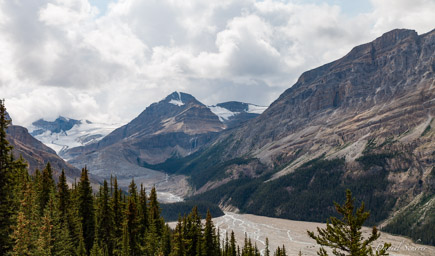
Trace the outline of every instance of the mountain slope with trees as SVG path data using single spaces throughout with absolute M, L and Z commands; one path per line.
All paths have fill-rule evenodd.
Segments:
M 338 200 L 338 192 L 350 187 L 356 196 L 364 200 L 373 217 L 371 221 L 380 223 L 393 217 L 403 219 L 405 215 L 394 215 L 401 209 L 411 204 L 424 205 L 423 209 L 415 212 L 414 219 L 426 219 L 418 224 L 423 233 L 407 230 L 401 233 L 420 240 L 426 230 L 433 230 L 433 223 L 424 213 L 434 208 L 433 192 L 435 181 L 433 174 L 434 154 L 434 116 L 435 80 L 433 60 L 435 56 L 435 31 L 420 35 L 410 30 L 398 29 L 386 33 L 372 42 L 358 46 L 341 59 L 304 73 L 293 86 L 284 92 L 264 113 L 237 129 L 223 133 L 211 146 L 179 162 L 175 173 L 189 175 L 191 184 L 196 190 L 195 200 L 207 200 L 248 213 L 302 220 L 322 221 L 334 211 L 321 212 L 323 202 Z M 172 164 L 168 162 L 158 166 L 164 170 Z M 429 239 L 423 242 L 433 244 L 433 240 Z

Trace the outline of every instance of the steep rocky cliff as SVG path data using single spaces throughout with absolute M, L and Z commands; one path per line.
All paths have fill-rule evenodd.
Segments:
M 26 160 L 29 166 L 29 172 L 32 173 L 37 169 L 42 170 L 49 161 L 51 164 L 55 178 L 59 176 L 62 169 L 64 169 L 69 182 L 72 182 L 80 177 L 80 170 L 66 162 L 56 154 L 56 152 L 39 141 L 29 134 L 28 130 L 22 126 L 12 125 L 7 129 L 7 138 L 13 147 L 14 156 L 17 158 L 21 156 Z
M 322 202 L 340 199 L 337 190 L 342 193 L 345 188 L 352 188 L 357 196 L 366 202 L 373 215 L 372 222 L 379 222 L 386 219 L 421 196 L 429 203 L 428 209 L 434 209 L 433 190 L 435 178 L 433 172 L 435 144 L 434 140 L 435 92 L 435 31 L 420 35 L 410 30 L 397 29 L 386 33 L 372 42 L 356 47 L 341 59 L 304 73 L 293 86 L 284 92 L 263 114 L 237 129 L 223 133 L 212 146 L 193 159 L 188 159 L 179 171 L 190 174 L 198 196 L 228 206 L 234 206 L 244 211 L 265 215 L 308 220 L 323 220 L 329 211 L 320 211 Z M 431 218 L 426 218 L 427 223 L 435 223 Z M 299 213 L 295 209 L 304 210 Z

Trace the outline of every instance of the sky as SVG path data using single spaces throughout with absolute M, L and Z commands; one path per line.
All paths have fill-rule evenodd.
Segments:
M 435 0 L 361 0 L 287 0 L 223 0 L 217 1 L 189 0 L 0 0 L 0 98 L 6 99 L 6 106 L 15 124 L 27 126 L 39 118 L 53 120 L 60 115 L 72 118 L 108 123 L 126 123 L 136 116 L 152 103 L 160 100 L 173 91 L 190 93 L 203 103 L 208 105 L 234 100 L 253 103 L 267 106 L 295 82 L 303 72 L 340 58 L 357 45 L 368 42 L 395 28 L 406 28 L 415 30 L 420 34 L 431 31 L 435 24 Z

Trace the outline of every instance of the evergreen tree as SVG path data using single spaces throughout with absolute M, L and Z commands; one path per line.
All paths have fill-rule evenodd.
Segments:
M 168 225 L 165 225 L 161 241 L 161 243 L 159 255 L 165 256 L 169 256 L 171 252 L 171 231 Z
M 39 194 L 39 205 L 41 217 L 43 215 L 46 205 L 48 202 L 50 198 L 50 194 L 53 193 L 55 186 L 54 179 L 53 181 L 51 165 L 52 164 L 48 163 L 47 164 L 43 171 L 42 170 L 41 184 Z
M 137 193 L 137 189 L 136 185 L 133 179 L 129 187 L 129 195 L 127 208 L 126 213 L 126 224 L 129 240 L 130 255 L 141 255 L 141 250 L 139 242 L 139 223 L 138 208 L 137 201 L 138 203 Z
M 124 208 L 121 196 L 122 194 L 122 190 L 118 188 L 117 178 L 115 176 L 113 183 L 114 186 L 113 191 L 113 195 L 111 200 L 111 204 L 113 213 L 113 226 L 114 242 L 113 240 L 114 248 L 114 255 L 121 255 L 122 249 L 121 251 L 122 246 L 123 228 L 124 222 L 123 217 L 124 219 Z
M 50 236 L 52 237 L 47 237 L 45 241 L 51 241 L 50 245 L 51 247 L 51 255 L 62 256 L 75 255 L 75 251 L 69 232 L 66 222 L 62 220 L 60 211 L 59 207 L 59 202 L 57 202 L 57 197 L 52 193 L 44 211 L 44 225 L 42 225 L 43 229 L 47 230 L 51 229 Z
M 183 228 L 182 219 L 180 215 L 175 229 L 173 237 L 173 246 L 172 251 L 170 255 L 173 256 L 182 256 L 186 255 L 185 252 L 185 248 L 183 236 Z
M 15 204 L 14 200 L 13 189 L 14 186 L 13 181 L 13 163 L 12 148 L 6 138 L 6 130 L 10 122 L 6 115 L 6 109 L 4 104 L 4 100 L 0 100 L 0 255 L 4 255 L 10 249 L 12 244 L 10 237 L 12 230 L 11 228 L 14 224 L 13 216 L 14 214 L 14 209 L 10 206 Z
M 185 221 L 184 235 L 184 239 L 186 243 L 186 254 L 189 255 L 195 255 L 195 254 L 199 255 L 202 253 L 199 250 L 201 246 L 200 247 L 202 233 L 201 232 L 201 219 L 198 212 L 198 208 L 195 206 L 187 217 Z
M 95 212 L 94 208 L 92 188 L 88 176 L 88 171 L 85 167 L 82 171 L 80 181 L 78 185 L 78 211 L 79 219 L 81 226 L 82 230 L 82 234 L 84 241 L 86 251 L 89 256 L 91 250 L 93 246 L 95 233 Z
M 121 255 L 124 256 L 130 256 L 131 254 L 129 242 L 130 241 L 129 237 L 128 228 L 127 230 L 127 225 L 125 222 L 123 230 L 122 243 L 122 248 Z
M 147 196 L 142 183 L 141 185 L 138 202 L 139 206 L 138 208 L 139 226 L 139 235 L 142 241 L 145 241 L 145 235 L 149 227 L 148 209 L 147 206 Z M 141 245 L 144 246 L 144 244 Z
M 204 229 L 203 240 L 203 253 L 206 255 L 210 256 L 214 256 L 219 254 L 219 248 L 216 247 L 215 241 L 215 228 L 213 224 L 211 215 L 209 211 L 207 211 L 207 215 Z
M 230 243 L 229 250 L 229 256 L 236 256 L 236 243 L 234 231 L 231 231 Z M 268 243 L 268 239 L 266 237 L 266 243 Z M 267 249 L 266 252 L 267 253 Z M 269 255 L 265 255 L 267 256 Z
M 157 199 L 157 193 L 155 188 L 154 186 L 151 190 L 149 198 L 149 208 L 148 206 L 149 212 L 149 224 L 155 226 L 156 235 L 160 238 L 162 230 L 163 225 L 163 221 L 160 215 L 161 211 L 159 203 Z
M 81 228 L 80 227 L 79 234 L 79 241 L 77 249 L 77 256 L 87 256 L 87 252 L 86 251 L 84 239 L 82 233 L 83 233 Z
M 316 228 L 319 234 L 315 236 L 314 232 L 308 231 L 308 235 L 315 240 L 319 245 L 333 248 L 333 254 L 342 256 L 343 255 L 357 256 L 362 255 L 387 255 L 389 254 L 385 251 L 392 245 L 385 243 L 382 249 L 373 253 L 373 248 L 369 245 L 379 238 L 380 234 L 375 226 L 374 228 L 373 226 L 371 235 L 366 240 L 362 235 L 361 228 L 365 221 L 369 217 L 370 213 L 364 211 L 364 201 L 354 214 L 354 203 L 355 199 L 353 198 L 350 190 L 346 190 L 346 201 L 342 206 L 334 202 L 335 207 L 338 213 L 342 215 L 342 219 L 332 217 L 328 220 L 326 229 Z M 328 255 L 325 249 L 321 247 L 318 253 L 321 256 Z
M 265 247 L 266 245 L 265 250 L 265 256 L 270 256 L 269 244 L 269 240 L 266 236 L 266 238 Z
M 62 170 L 61 174 L 59 177 L 59 181 L 57 185 L 58 190 L 57 188 L 58 194 L 57 192 L 58 201 L 59 205 L 58 206 L 60 213 L 61 220 L 62 222 L 67 220 L 68 219 L 68 215 L 71 203 L 70 198 L 70 193 L 68 185 L 66 181 L 66 178 L 64 170 Z
M 104 180 L 103 186 L 100 190 L 99 195 L 97 199 L 97 225 L 96 236 L 98 241 L 98 245 L 93 246 L 97 248 L 94 250 L 100 249 L 103 251 L 107 251 L 109 255 L 112 255 L 113 247 L 114 247 L 113 240 L 114 242 L 113 235 L 114 237 L 113 230 L 113 217 L 112 210 L 110 204 L 109 191 L 108 184 L 106 180 Z
M 35 210 L 35 196 L 31 186 L 30 181 L 24 185 L 23 192 L 23 196 L 20 203 L 20 210 L 19 208 L 16 224 L 13 229 L 13 232 L 11 236 L 13 242 L 13 246 L 12 250 L 10 254 L 15 256 L 24 255 L 32 255 L 35 249 L 37 236 L 36 233 L 36 216 L 37 214 Z

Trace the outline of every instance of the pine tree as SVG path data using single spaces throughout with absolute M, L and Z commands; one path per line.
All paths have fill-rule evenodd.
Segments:
M 171 252 L 171 231 L 168 225 L 165 225 L 161 241 L 161 243 L 159 255 L 165 256 L 169 256 Z
M 147 196 L 142 183 L 141 185 L 138 202 L 139 206 L 138 208 L 139 226 L 139 235 L 142 241 L 145 241 L 145 235 L 149 227 L 148 209 L 147 206 Z M 144 246 L 144 244 L 141 245 Z
M 149 212 L 149 224 L 155 226 L 155 229 L 157 233 L 157 236 L 160 237 L 162 232 L 163 222 L 162 218 L 160 216 L 161 211 L 159 203 L 157 199 L 157 194 L 156 189 L 154 186 L 151 190 L 149 198 L 149 208 L 148 206 Z
M 130 246 L 129 244 L 130 238 L 129 240 L 129 235 L 127 227 L 127 225 L 125 222 L 123 229 L 122 244 L 122 248 L 121 255 L 124 256 L 130 256 L 131 254 Z
M 265 256 L 270 256 L 269 241 L 269 240 L 266 236 L 266 238 L 265 247 L 266 245 L 265 250 Z
M 43 215 L 45 207 L 48 202 L 50 198 L 50 194 L 53 193 L 55 186 L 54 179 L 53 181 L 51 165 L 52 164 L 48 163 L 47 164 L 43 171 L 42 170 L 41 189 L 39 192 L 39 205 L 41 217 Z
M 385 251 L 392 245 L 385 243 L 382 249 L 373 253 L 373 248 L 369 245 L 379 238 L 380 234 L 375 226 L 374 228 L 373 226 L 371 235 L 366 240 L 362 235 L 361 228 L 365 221 L 369 217 L 370 213 L 364 211 L 364 201 L 354 214 L 354 203 L 355 199 L 353 198 L 350 190 L 346 190 L 346 201 L 342 206 L 334 202 L 335 207 L 338 213 L 342 215 L 342 219 L 332 217 L 328 220 L 326 229 L 317 228 L 318 233 L 317 237 L 314 232 L 308 231 L 308 235 L 315 240 L 319 245 L 333 248 L 333 255 L 349 255 L 353 256 L 366 255 L 387 255 L 389 254 Z M 325 249 L 321 247 L 318 253 L 321 256 L 328 255 Z
M 186 253 L 187 255 L 191 255 L 200 254 L 198 250 L 200 247 L 202 233 L 201 235 L 201 219 L 199 215 L 197 207 L 195 206 L 187 217 L 185 221 L 185 225 L 184 238 L 186 245 Z
M 122 190 L 118 188 L 117 178 L 115 176 L 113 183 L 114 183 L 113 194 L 111 201 L 111 205 L 113 212 L 113 231 L 114 237 L 113 239 L 114 249 L 113 251 L 115 255 L 120 255 L 122 251 L 123 250 L 121 250 L 123 242 L 122 244 L 123 231 L 124 219 L 123 221 L 124 216 L 123 211 L 124 211 L 124 207 L 121 196 L 122 194 Z
M 47 237 L 47 241 L 51 240 L 50 247 L 51 245 L 51 255 L 62 256 L 75 255 L 75 251 L 73 245 L 66 222 L 62 220 L 60 211 L 59 206 L 58 197 L 53 193 L 52 193 L 44 211 L 45 224 L 47 227 L 46 229 L 48 230 L 48 224 L 51 228 L 51 233 L 50 231 L 51 238 Z
M 234 231 L 231 231 L 230 243 L 229 250 L 229 256 L 236 256 L 236 243 Z M 266 240 L 267 242 L 269 241 L 267 240 Z M 266 256 L 268 256 L 267 254 Z
M 13 246 L 12 250 L 10 254 L 15 256 L 24 255 L 33 255 L 34 249 L 35 249 L 37 236 L 36 235 L 36 218 L 35 196 L 30 182 L 23 185 L 23 195 L 20 204 L 20 208 L 18 212 L 16 224 L 13 229 L 13 232 L 11 236 L 13 242 Z
M 58 206 L 60 213 L 61 220 L 62 222 L 67 220 L 68 218 L 68 214 L 70 207 L 71 204 L 70 193 L 68 185 L 66 181 L 66 178 L 64 170 L 62 170 L 61 174 L 59 177 L 59 181 L 57 185 L 58 190 L 57 188 L 58 194 L 57 192 L 58 201 L 59 205 Z
M 97 241 L 98 245 L 94 245 L 97 249 L 101 249 L 101 251 L 107 251 L 111 256 L 114 247 L 113 240 L 114 242 L 113 235 L 114 237 L 113 230 L 113 215 L 112 210 L 110 204 L 109 191 L 108 184 L 106 180 L 104 180 L 103 186 L 100 190 L 99 195 L 97 199 L 97 225 L 96 233 Z
M 129 187 L 129 195 L 126 213 L 126 223 L 129 240 L 129 246 L 131 255 L 140 255 L 139 232 L 139 225 L 138 206 L 137 204 L 138 200 L 137 195 L 137 189 L 136 185 L 133 179 Z
M 82 234 L 83 232 L 81 228 L 80 229 L 79 236 L 79 240 L 77 250 L 77 256 L 87 256 L 87 252 L 86 251 L 84 239 Z
M 6 138 L 6 130 L 11 121 L 6 116 L 6 109 L 4 104 L 4 100 L 0 100 L 0 255 L 4 255 L 11 248 L 12 242 L 10 238 L 12 231 L 11 227 L 14 225 L 13 214 L 14 216 L 14 209 L 10 205 L 15 205 L 13 191 L 14 186 L 13 181 L 14 181 L 13 174 L 14 171 L 13 164 L 12 148 Z
M 173 246 L 172 251 L 170 255 L 173 256 L 182 256 L 186 255 L 185 252 L 185 248 L 183 236 L 183 227 L 181 215 L 180 217 L 179 215 L 178 222 L 174 231 L 173 240 Z
M 95 212 L 94 208 L 92 188 L 88 176 L 88 171 L 85 167 L 82 171 L 80 181 L 78 185 L 78 213 L 81 226 L 82 230 L 82 234 L 84 241 L 86 252 L 89 254 L 93 246 L 95 233 Z
M 220 249 L 216 247 L 215 241 L 215 228 L 212 221 L 212 217 L 209 210 L 207 212 L 205 225 L 204 229 L 203 240 L 203 253 L 206 255 L 213 256 L 218 255 L 219 250 L 217 249 Z

